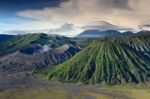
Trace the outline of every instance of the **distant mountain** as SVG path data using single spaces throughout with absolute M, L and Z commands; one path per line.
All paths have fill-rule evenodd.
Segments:
M 16 36 L 14 35 L 10 35 L 4 34 L 0 34 L 0 42 L 6 41 L 14 37 Z
M 18 51 L 12 54 L 6 55 L 2 57 L 0 57 L 0 72 L 3 73 L 12 73 L 26 71 L 31 71 L 37 69 L 43 68 L 45 66 L 50 65 L 50 66 L 54 65 L 59 64 L 65 61 L 74 55 L 79 51 L 80 51 L 80 47 L 71 45 L 69 45 L 66 44 L 62 46 L 57 48 L 50 49 L 47 51 L 43 51 L 43 49 L 39 47 L 33 53 L 29 52 L 32 51 L 32 50 L 28 48 L 20 51 Z
M 41 70 L 40 72 L 35 72 L 39 75 L 45 76 L 46 77 L 50 79 L 55 79 L 60 81 L 69 82 L 80 82 L 94 84 L 104 84 L 102 83 L 110 84 L 114 84 L 135 83 L 142 83 L 146 82 L 150 80 L 150 57 L 148 56 L 150 51 L 150 36 L 135 36 L 133 37 L 128 37 L 121 40 L 116 39 L 108 37 L 100 41 L 94 42 L 90 45 L 81 51 L 69 60 L 68 61 L 53 68 L 49 68 Z
M 126 32 L 122 33 L 118 31 L 114 30 L 98 31 L 100 30 L 87 30 L 83 32 L 76 36 L 76 38 L 80 38 L 84 37 L 82 38 L 87 37 L 93 38 L 94 37 L 109 37 L 107 36 L 119 37 L 124 36 L 133 35 L 133 33 L 131 32 Z
M 17 51 L 23 49 L 28 48 L 35 49 L 32 47 L 38 46 L 36 45 L 40 46 L 47 45 L 52 48 L 60 47 L 61 46 L 65 44 L 72 44 L 76 43 L 74 42 L 69 38 L 63 36 L 53 35 L 49 35 L 41 33 L 37 34 L 33 34 L 19 35 L 16 36 L 11 39 L 8 40 L 4 42 L 0 42 L 0 56 L 9 55 L 7 54 L 13 53 Z M 1 39 L 3 39 L 2 37 Z
M 123 32 L 122 35 L 125 36 L 129 36 L 134 35 L 136 34 L 130 31 L 125 31 L 127 32 Z
M 150 31 L 145 31 L 144 30 L 137 32 L 136 36 L 137 35 L 150 35 Z

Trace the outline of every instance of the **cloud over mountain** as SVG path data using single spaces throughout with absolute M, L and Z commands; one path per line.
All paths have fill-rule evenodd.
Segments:
M 47 6 L 40 8 L 37 9 L 33 8 L 24 9 L 20 11 L 17 11 L 16 14 L 19 17 L 33 19 L 35 19 L 35 22 L 29 22 L 27 21 L 22 23 L 18 25 L 14 24 L 10 27 L 12 27 L 14 31 L 16 28 L 26 29 L 27 27 L 35 29 L 36 28 L 41 30 L 45 27 L 46 28 L 53 29 L 50 31 L 54 31 L 61 27 L 61 25 L 67 23 L 71 24 L 70 23 L 74 25 L 74 27 L 82 27 L 86 28 L 91 27 L 95 28 L 99 26 L 95 26 L 87 23 L 94 22 L 104 21 L 109 23 L 104 23 L 106 28 L 118 29 L 118 25 L 119 26 L 119 30 L 129 30 L 134 30 L 138 31 L 142 28 L 139 28 L 139 24 L 145 20 L 149 19 L 150 15 L 149 8 L 150 10 L 150 5 L 149 7 L 150 1 L 148 0 L 99 0 L 58 0 L 59 4 L 60 5 L 51 7 L 52 6 Z M 81 32 L 81 30 L 75 29 L 74 32 Z M 100 29 L 104 26 L 100 25 L 99 27 Z M 75 33 L 71 33 L 68 35 L 72 35 Z
M 108 22 L 104 21 L 95 21 L 93 22 L 92 22 L 85 26 L 81 27 L 81 28 L 85 30 L 94 29 L 101 31 L 110 30 L 114 30 L 127 31 L 132 31 L 132 29 L 130 28 L 128 28 L 121 26 L 114 25 Z
M 144 21 L 139 24 L 139 28 L 142 29 L 150 30 L 150 19 L 148 19 Z
M 66 32 L 72 30 L 74 25 L 72 24 L 64 23 L 66 24 L 64 24 L 59 28 L 51 29 L 50 28 L 49 33 L 55 33 Z

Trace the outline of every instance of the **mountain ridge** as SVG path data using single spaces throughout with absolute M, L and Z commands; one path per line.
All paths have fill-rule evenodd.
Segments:
M 129 36 L 139 35 L 143 36 L 141 35 L 149 35 L 150 33 L 150 31 L 148 31 L 142 30 L 135 33 L 131 31 L 119 32 L 121 31 L 113 30 L 108 30 L 102 31 L 95 29 L 88 29 L 90 30 L 86 30 L 82 32 L 76 36 L 74 37 L 77 38 L 88 38 L 103 37 L 117 37 L 117 38 Z
M 107 38 L 99 42 L 95 42 L 90 45 L 78 53 L 73 57 L 64 63 L 57 66 L 48 70 L 43 71 L 45 70 L 39 72 L 39 74 L 47 76 L 50 79 L 55 79 L 60 81 L 71 82 L 80 82 L 92 84 L 98 84 L 103 83 L 110 84 L 114 84 L 135 83 L 143 83 L 149 81 L 150 75 L 150 62 L 149 60 L 150 58 L 143 53 L 140 52 L 133 47 L 129 45 L 125 41 L 121 40 L 111 39 Z
M 120 32 L 116 30 L 108 30 L 102 31 L 94 29 L 90 29 L 92 30 L 86 30 L 76 36 L 76 38 L 83 38 L 87 37 L 91 38 L 98 37 L 106 37 L 110 36 L 115 37 L 119 37 L 133 35 L 134 33 L 128 31 L 126 32 Z
M 37 45 L 44 46 L 42 45 L 47 45 L 52 48 L 55 48 L 63 45 L 64 44 L 75 44 L 75 42 L 74 42 L 69 38 L 63 36 L 49 35 L 42 33 L 38 33 L 40 34 L 34 34 L 18 35 L 16 36 L 11 39 L 8 40 L 4 42 L 0 42 L 0 46 L 3 46 L 0 49 L 0 56 L 2 56 L 16 52 L 18 50 L 20 50 L 28 48 L 32 48 L 32 49 Z

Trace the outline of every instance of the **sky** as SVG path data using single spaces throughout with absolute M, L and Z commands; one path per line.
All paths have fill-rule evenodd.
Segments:
M 150 30 L 150 8 L 149 3 L 150 5 L 150 0 L 0 0 L 0 33 L 3 34 L 15 34 L 36 33 L 40 33 L 42 32 L 50 34 L 55 34 L 69 36 L 74 36 L 82 32 L 83 31 L 90 29 L 97 29 L 101 31 L 107 30 L 130 31 L 136 32 L 142 30 Z

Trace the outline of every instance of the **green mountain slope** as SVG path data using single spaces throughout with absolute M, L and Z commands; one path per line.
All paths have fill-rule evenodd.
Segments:
M 14 35 L 10 35 L 4 34 L 0 34 L 0 42 L 4 42 L 8 40 L 13 38 L 14 37 L 16 36 Z
M 50 48 L 51 47 L 54 48 L 59 47 L 65 44 L 72 44 L 75 42 L 72 42 L 69 38 L 61 36 L 52 35 L 42 34 L 44 33 L 40 33 L 38 34 L 31 34 L 21 35 L 15 36 L 15 37 L 11 39 L 6 41 L 7 42 L 0 42 L 0 56 L 7 55 L 11 53 L 18 51 L 16 50 L 20 50 L 22 49 L 35 47 L 37 45 L 44 45 L 48 44 Z
M 81 51 L 72 58 L 66 62 L 53 68 L 46 69 L 38 72 L 40 75 L 44 75 L 48 77 L 50 78 L 48 79 L 56 79 L 60 81 L 71 82 L 81 82 L 94 84 L 103 83 L 111 84 L 130 83 L 139 83 L 146 82 L 149 80 L 150 74 L 150 58 L 143 53 L 140 52 L 126 42 L 124 41 L 112 39 L 104 39 L 103 41 L 92 43 L 92 44 Z
M 125 40 L 126 44 L 127 44 L 141 53 L 143 53 L 148 56 L 150 57 L 150 35 L 139 35 L 141 36 L 137 36 L 126 38 Z

